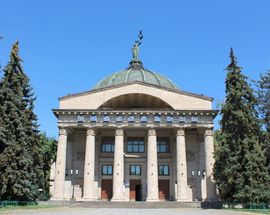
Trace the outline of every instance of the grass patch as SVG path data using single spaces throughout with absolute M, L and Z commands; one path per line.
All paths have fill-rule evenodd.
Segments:
M 233 208 L 229 208 L 224 210 L 228 210 L 240 212 L 247 212 L 251 213 L 264 214 L 268 214 L 270 215 L 270 209 L 242 209 L 238 208 L 232 209 Z
M 0 211 L 16 210 L 34 209 L 42 209 L 57 207 L 54 205 L 32 205 L 20 206 L 8 205 L 4 207 L 0 207 Z

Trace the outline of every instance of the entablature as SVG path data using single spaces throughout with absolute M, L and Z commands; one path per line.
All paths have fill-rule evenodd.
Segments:
M 63 125 L 78 126 L 109 127 L 113 126 L 120 127 L 118 126 L 137 127 L 148 127 L 152 126 L 156 127 L 181 126 L 198 126 L 207 124 L 213 124 L 213 120 L 219 111 L 217 110 L 151 110 L 87 110 L 79 110 L 57 109 L 53 109 L 53 113 L 54 113 L 58 120 L 58 124 Z

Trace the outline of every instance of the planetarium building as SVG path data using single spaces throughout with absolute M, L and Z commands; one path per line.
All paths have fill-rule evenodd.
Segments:
M 59 98 L 59 109 L 53 109 L 53 113 L 58 118 L 59 136 L 56 162 L 51 174 L 51 187 L 52 199 L 57 200 L 97 201 L 180 201 L 210 200 L 216 198 L 216 190 L 212 175 L 214 161 L 213 156 L 213 120 L 218 112 L 212 109 L 213 98 L 183 91 L 177 87 L 175 83 L 163 75 L 157 73 L 145 68 L 138 56 L 139 44 L 136 40 L 133 49 L 133 56 L 127 68 L 121 71 L 114 73 L 97 83 L 91 91 L 69 95 Z

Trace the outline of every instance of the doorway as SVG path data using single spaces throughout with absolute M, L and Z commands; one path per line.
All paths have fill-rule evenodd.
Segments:
M 112 196 L 112 188 L 113 184 L 112 183 L 112 179 L 102 179 L 101 184 L 101 200 L 107 201 L 111 200 Z
M 169 200 L 170 192 L 170 185 L 169 187 L 170 181 L 168 180 L 160 180 L 158 181 L 159 193 L 159 199 L 162 200 Z
M 133 201 L 142 201 L 142 187 L 141 180 L 130 180 L 130 200 Z

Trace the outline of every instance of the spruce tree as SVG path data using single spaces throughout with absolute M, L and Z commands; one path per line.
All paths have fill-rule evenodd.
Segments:
M 258 92 L 259 108 L 261 116 L 262 128 L 263 135 L 262 136 L 262 140 L 264 151 L 265 149 L 265 154 L 267 158 L 267 165 L 269 165 L 270 167 L 270 71 L 269 71 L 265 74 L 263 76 L 262 74 L 258 83 Z
M 9 62 L 2 72 L 4 72 L 0 88 L 0 199 L 4 200 L 8 199 L 25 201 L 36 200 L 39 194 L 39 185 L 41 180 L 43 180 L 42 163 L 42 157 L 40 152 L 39 137 L 37 118 L 33 111 L 35 98 L 33 94 L 33 91 L 29 83 L 29 79 L 24 72 L 21 65 L 21 61 L 22 61 L 18 55 L 19 51 L 18 41 L 12 47 L 12 49 Z
M 226 87 L 226 98 L 225 102 L 222 106 L 221 112 L 222 118 L 220 122 L 220 135 L 216 152 L 215 153 L 214 178 L 215 178 L 221 199 L 227 201 L 232 201 L 241 203 L 260 202 L 265 202 L 269 200 L 269 178 L 265 163 L 265 158 L 263 154 L 259 140 L 260 134 L 260 125 L 256 108 L 257 101 L 253 91 L 249 84 L 246 76 L 242 74 L 241 69 L 237 64 L 237 60 L 231 48 L 230 57 L 231 63 L 226 67 L 227 75 L 225 83 Z

